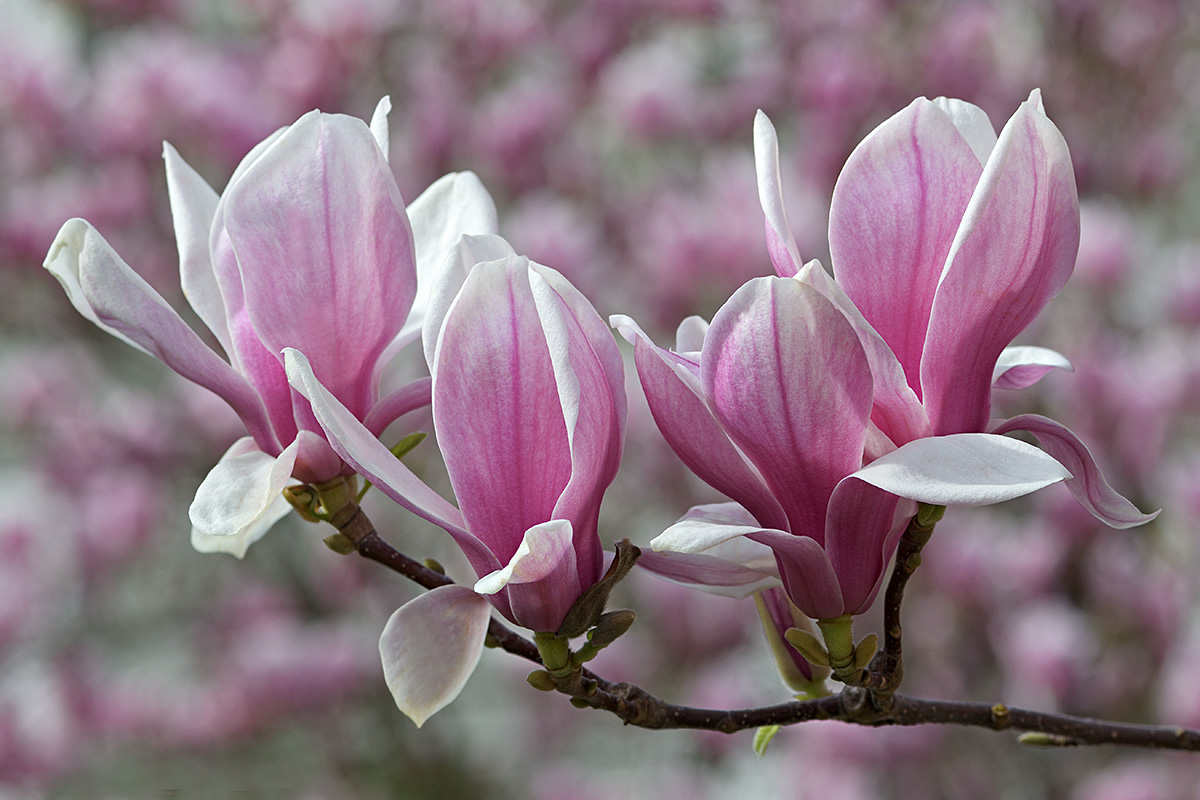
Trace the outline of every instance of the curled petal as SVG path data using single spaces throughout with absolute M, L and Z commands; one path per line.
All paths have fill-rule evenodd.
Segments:
M 849 610 L 843 600 L 838 578 L 824 549 L 813 538 L 783 533 L 779 531 L 760 531 L 747 535 L 752 539 L 768 546 L 774 551 L 784 589 L 791 600 L 804 614 L 814 619 L 831 619 L 843 615 Z
M 1039 449 L 1023 442 L 997 435 L 972 433 L 933 437 L 917 440 L 875 460 L 850 476 L 896 495 L 927 504 L 947 506 L 980 506 L 1016 498 L 1072 477 L 1067 468 Z
M 1006 389 L 1022 389 L 1033 385 L 1052 369 L 1061 369 L 1068 372 L 1073 372 L 1074 368 L 1066 357 L 1056 351 L 1047 348 L 1028 346 L 1015 346 L 1005 348 L 1001 353 L 993 372 L 993 388 Z
M 825 549 L 838 580 L 847 611 L 853 614 L 863 613 L 869 608 L 882 584 L 887 565 L 909 520 L 916 511 L 915 504 L 855 478 L 847 478 L 839 483 L 831 497 L 826 527 Z
M 532 527 L 527 531 L 513 556 L 505 567 L 480 578 L 473 589 L 479 594 L 492 595 L 507 589 L 513 621 L 536 632 L 553 632 L 559 629 L 567 612 L 583 591 L 576 562 L 572 524 L 566 520 L 554 520 Z
M 1142 513 L 1128 500 L 1115 491 L 1104 477 L 1086 445 L 1071 431 L 1059 423 L 1039 415 L 1027 414 L 992 424 L 992 433 L 999 434 L 1022 430 L 1033 434 L 1045 450 L 1070 470 L 1074 477 L 1066 481 L 1066 486 L 1079 503 L 1097 518 L 1111 527 L 1122 529 L 1144 524 L 1158 516 L 1159 510 L 1149 514 Z
M 795 239 L 788 223 L 784 201 L 776 130 L 766 114 L 759 109 L 754 120 L 754 148 L 760 203 L 765 216 L 768 251 L 779 277 L 793 277 L 802 265 Z
M 667 530 L 671 532 L 667 538 L 659 537 L 652 543 L 653 550 L 643 550 L 636 565 L 659 577 L 713 594 L 741 598 L 767 587 L 780 585 L 774 555 L 768 547 L 746 538 L 743 533 L 762 530 L 747 511 L 733 502 L 692 507 L 684 518 Z M 703 547 L 701 551 L 685 552 L 692 547 Z
M 91 225 L 82 219 L 73 219 L 64 224 L 50 250 L 44 265 L 62 284 L 75 308 L 85 317 L 106 331 L 159 359 L 179 374 L 221 396 L 241 418 L 262 449 L 278 452 L 279 446 L 259 396 L 233 368 L 200 339 L 158 293 L 126 264 Z
M 193 545 L 202 552 L 229 552 L 241 559 L 251 544 L 263 535 L 290 507 L 282 497 L 282 490 L 293 481 L 291 476 L 300 445 L 299 441 L 294 442 L 275 458 L 257 449 L 250 438 L 243 438 L 234 444 L 222 457 L 201 484 L 189 509 L 189 516 L 193 526 Z
M 407 384 L 386 395 L 376 403 L 363 421 L 368 430 L 376 436 L 380 436 L 390 424 L 406 414 L 431 404 L 432 379 L 422 378 Z
M 446 585 L 432 590 L 410 601 L 393 613 L 382 632 L 379 645 L 385 679 L 398 708 L 420 727 L 431 716 L 456 698 L 474 670 L 482 653 L 490 618 L 490 603 L 464 586 Z

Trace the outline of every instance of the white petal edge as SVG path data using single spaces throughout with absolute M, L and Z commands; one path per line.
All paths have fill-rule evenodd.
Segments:
M 569 520 L 554 520 L 533 526 L 526 531 L 520 544 L 507 565 L 480 578 L 474 586 L 474 592 L 483 595 L 496 594 L 510 583 L 531 583 L 542 579 L 556 570 L 566 557 L 574 559 L 573 538 L 573 526 Z
M 382 152 L 386 162 L 389 158 L 390 142 L 390 135 L 387 117 L 392 108 L 390 96 L 385 95 L 379 101 L 373 113 L 369 126 L 372 135 Z
M 487 600 L 464 586 L 449 585 L 434 589 L 410 601 L 393 613 L 386 624 L 379 640 L 379 649 L 386 683 L 398 708 L 420 728 L 426 720 L 456 698 L 473 672 L 481 656 L 490 618 L 491 606 Z
M 440 335 L 445 319 L 469 272 L 476 264 L 492 262 L 516 255 L 515 251 L 508 242 L 499 236 L 486 234 L 476 235 L 466 234 L 460 237 L 445 259 L 432 283 L 423 312 L 425 318 L 421 321 L 420 334 L 429 371 L 433 374 Z M 421 302 L 421 288 L 419 282 L 417 303 Z
M 236 442 L 222 457 L 202 482 L 189 509 L 189 517 L 193 525 L 192 544 L 199 552 L 227 552 L 241 559 L 250 545 L 257 540 L 291 508 L 280 494 L 293 481 L 291 474 L 299 448 L 299 441 L 293 442 L 277 458 L 260 451 L 249 436 Z
M 931 101 L 948 115 L 982 165 L 986 162 L 997 140 L 997 134 L 987 114 L 979 107 L 971 103 L 955 98 L 939 97 Z
M 1068 372 L 1073 372 L 1074 368 L 1070 361 L 1063 354 L 1048 348 L 1033 346 L 1012 346 L 1004 349 L 998 359 L 993 371 L 992 384 L 999 388 L 1023 388 L 1033 384 L 1023 381 L 1018 385 L 1009 387 L 1003 379 L 1005 374 L 1014 369 L 1024 367 L 1045 368 L 1045 372 L 1051 369 L 1061 369 Z
M 860 479 L 885 491 L 919 502 L 945 506 L 980 506 L 1016 498 L 1072 477 L 1071 473 L 1057 461 L 1039 449 L 1021 441 L 991 434 L 967 433 L 915 440 L 880 458 L 848 477 Z
M 777 131 L 769 118 L 763 111 L 757 110 L 754 122 L 754 150 L 759 198 L 767 225 L 785 248 L 795 270 L 799 270 L 803 263 L 800 257 L 793 233 L 788 222 L 782 188 L 782 180 L 779 158 Z

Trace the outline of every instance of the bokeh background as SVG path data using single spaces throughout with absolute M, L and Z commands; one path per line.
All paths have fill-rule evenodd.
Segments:
M 929 696 L 996 701 L 1123 720 L 1200 726 L 1200 245 L 1195 232 L 1200 216 L 1200 8 L 1188 0 L 1016 0 L 1001 2 L 694 0 L 0 0 L 0 800 L 47 798 L 661 798 L 1022 798 L 1183 800 L 1200 797 L 1200 759 L 1109 749 L 1046 751 L 1019 746 L 1011 735 L 946 728 L 887 730 L 814 723 L 782 731 L 761 760 L 751 752 L 751 734 L 648 733 L 527 688 L 524 663 L 489 651 L 462 697 L 419 731 L 395 709 L 383 684 L 375 642 L 387 616 L 415 591 L 395 574 L 322 546 L 324 530 L 289 518 L 240 561 L 190 550 L 186 508 L 199 481 L 241 429 L 222 403 L 85 323 L 40 264 L 61 222 L 83 215 L 177 308 L 183 309 L 160 154 L 167 139 L 219 189 L 252 145 L 313 107 L 367 117 L 382 94 L 392 96 L 392 166 L 409 199 L 446 171 L 474 169 L 497 197 L 502 231 L 518 250 L 565 273 L 603 313 L 630 313 L 664 342 L 684 315 L 711 314 L 741 282 L 769 271 L 754 180 L 750 125 L 759 107 L 779 126 L 791 219 L 804 257 L 825 257 L 829 194 L 846 155 L 872 127 L 919 95 L 963 97 L 985 108 L 998 128 L 1035 86 L 1070 145 L 1082 197 L 1083 241 L 1074 279 L 1021 341 L 1059 348 L 1077 368 L 1000 400 L 1000 412 L 1040 411 L 1068 424 L 1091 444 L 1117 488 L 1162 516 L 1146 527 L 1118 533 L 1099 526 L 1058 489 L 987 511 L 953 510 L 939 527 L 906 603 L 906 691 Z M 734 706 L 783 701 L 751 604 L 694 594 L 635 572 L 620 599 L 640 612 L 635 630 L 596 663 L 606 677 L 631 680 L 678 703 Z M 645 543 L 693 503 L 717 499 L 673 460 L 634 383 L 626 461 L 605 505 L 603 536 Z M 372 497 L 370 510 L 387 538 L 414 556 L 435 556 L 460 569 L 446 537 Z M 442 487 L 435 447 L 416 451 L 416 466 Z

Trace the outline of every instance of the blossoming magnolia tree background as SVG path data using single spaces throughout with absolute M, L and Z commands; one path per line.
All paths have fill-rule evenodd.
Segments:
M 1200 775 L 1196 756 L 1107 748 L 1035 748 L 1006 732 L 944 726 L 880 728 L 817 720 L 782 728 L 760 758 L 751 732 L 646 731 L 529 686 L 586 694 L 557 633 L 589 630 L 598 645 L 637 621 L 586 665 L 605 680 L 592 701 L 627 679 L 668 703 L 718 709 L 772 707 L 823 687 L 878 694 L 891 648 L 886 561 L 894 547 L 911 563 L 910 517 L 938 522 L 903 595 L 903 696 L 993 703 L 1133 723 L 1200 728 L 1196 447 L 1200 267 L 1190 233 L 1196 214 L 1196 11 L 1181 2 L 910 3 L 598 2 L 4 2 L 0 40 L 0 263 L 5 271 L 2 449 L 7 513 L 0 530 L 0 797 L 225 796 L 238 791 L 293 798 L 423 797 L 660 796 L 1193 798 Z M 371 560 L 330 550 L 363 548 L 365 518 L 400 552 L 439 562 L 459 586 L 425 590 Z M 536 631 L 548 672 L 484 642 L 491 617 Z M 627 538 L 644 553 L 600 612 L 592 592 L 617 541 Z M 914 216 L 883 225 L 890 202 L 911 203 L 915 174 L 940 176 Z M 260 221 L 322 179 L 329 191 L 263 229 Z M 967 265 L 985 263 L 999 299 L 976 298 Z M 800 432 L 778 410 L 801 406 L 813 428 Z M 445 579 L 415 563 L 405 568 L 433 587 Z M 412 646 L 430 629 L 449 650 Z M 1005 434 L 1031 431 L 1042 450 Z M 447 638 L 446 615 L 466 623 Z

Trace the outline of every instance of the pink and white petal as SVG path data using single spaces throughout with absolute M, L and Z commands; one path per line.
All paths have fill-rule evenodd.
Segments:
M 644 392 L 660 432 L 683 463 L 709 485 L 743 505 L 762 526 L 787 530 L 788 523 L 782 507 L 767 488 L 756 468 L 749 464 L 726 434 L 703 401 L 689 383 L 682 380 L 676 366 L 682 357 L 654 345 L 631 318 L 615 315 L 609 321 L 635 346 L 635 363 Z
M 701 364 L 703 385 L 715 418 L 737 446 L 758 469 L 773 496 L 783 505 L 791 532 L 811 535 L 819 544 L 824 538 L 827 501 L 838 481 L 861 465 L 865 433 L 872 406 L 872 378 L 868 361 L 856 333 L 841 311 L 811 286 L 789 278 L 755 278 L 739 288 L 714 317 L 706 338 Z
M 722 514 L 705 513 L 713 506 L 692 508 L 685 516 L 670 526 L 649 543 L 653 552 L 690 554 L 711 553 L 714 549 L 740 537 L 763 530 L 762 526 L 747 518 L 723 518 Z M 716 504 L 716 508 L 737 504 Z
M 382 397 L 372 408 L 363 421 L 366 428 L 376 437 L 380 436 L 390 424 L 404 415 L 421 408 L 428 407 L 432 401 L 432 378 L 422 378 L 411 382 Z
M 560 627 L 567 612 L 584 590 L 577 567 L 572 524 L 567 520 L 554 520 L 531 527 L 526 531 L 521 543 L 506 566 L 479 579 L 474 588 L 475 593 L 492 596 L 506 589 L 514 623 L 538 632 L 555 632 Z
M 806 615 L 816 620 L 836 618 L 850 611 L 843 599 L 837 576 L 824 549 L 813 539 L 807 536 L 799 536 L 777 531 L 760 531 L 747 535 L 753 540 L 769 546 L 775 554 L 783 587 L 789 598 Z
M 432 590 L 410 601 L 393 613 L 381 634 L 379 645 L 385 680 L 398 708 L 420 727 L 430 717 L 456 698 L 473 672 L 481 655 L 490 620 L 491 606 L 487 600 L 463 586 L 447 585 Z
M 889 492 L 922 503 L 945 506 L 979 506 L 1010 500 L 1073 477 L 1064 465 L 1032 445 L 994 434 L 968 433 L 926 438 L 911 442 L 863 467 L 850 476 Z
M 164 142 L 163 152 L 174 231 L 178 246 L 182 290 L 189 303 L 228 354 L 233 352 L 228 326 L 225 304 L 215 275 L 209 246 L 209 242 L 219 196 L 208 184 L 178 153 L 169 143 Z
M 1128 500 L 1115 491 L 1104 477 L 1086 445 L 1071 431 L 1056 421 L 1034 414 L 1026 414 L 992 424 L 991 433 L 1002 434 L 1014 431 L 1026 431 L 1035 436 L 1046 451 L 1070 470 L 1074 477 L 1066 481 L 1066 486 L 1079 503 L 1097 518 L 1109 526 L 1120 529 L 1141 525 L 1157 517 L 1160 512 L 1142 513 Z
M 1008 121 L 990 157 L 963 218 L 946 263 L 929 316 L 929 330 L 921 360 L 922 397 L 937 434 L 975 432 L 986 429 L 990 412 L 993 368 L 1002 351 L 1024 329 L 1064 284 L 1072 271 L 1079 243 L 1079 208 L 1072 163 L 1060 131 L 1028 101 Z
M 777 134 L 773 125 L 765 113 L 760 110 L 756 113 L 754 124 L 754 148 L 760 204 L 765 216 L 768 251 L 779 277 L 793 277 L 803 264 L 792 232 L 788 223 L 783 193 Z
M 980 162 L 949 116 L 931 101 L 919 98 L 871 132 L 851 154 L 838 179 L 831 202 L 829 238 L 835 280 L 889 346 L 904 369 L 908 385 L 920 392 L 920 367 L 931 308 L 945 261 L 981 170 Z
M 931 101 L 946 113 L 973 151 L 981 165 L 986 163 L 997 140 L 997 135 L 986 113 L 979 107 L 971 103 L 955 98 L 939 97 Z
M 761 547 L 771 560 L 771 572 L 765 572 L 728 561 L 708 553 L 687 554 L 667 551 L 661 552 L 643 550 L 636 565 L 662 579 L 711 594 L 741 599 L 767 588 L 780 585 L 773 557 L 769 548 L 741 537 L 736 541 L 744 541 Z
M 439 280 L 448 260 L 463 235 L 495 235 L 498 226 L 495 205 L 490 195 L 474 173 L 468 171 L 448 174 L 437 180 L 408 205 L 407 212 L 413 233 L 417 279 L 417 292 L 409 315 L 396 340 L 385 353 L 381 361 L 385 362 L 421 335 L 433 293 L 439 289 Z M 493 260 L 513 253 L 510 247 L 496 251 L 474 254 L 476 261 Z M 476 262 L 460 266 L 462 276 Z M 462 283 L 459 276 L 451 296 Z M 443 302 L 441 309 L 443 314 L 449 302 Z
M 692 353 L 696 354 L 696 361 L 698 362 L 709 325 L 708 321 L 697 315 L 686 317 L 679 325 L 676 331 L 676 342 L 675 351 L 682 354 Z
M 293 483 L 292 472 L 300 447 L 300 441 L 293 442 L 277 457 L 272 457 L 253 446 L 250 439 L 245 438 L 235 443 L 218 462 L 202 482 L 189 509 L 189 517 L 193 526 L 193 545 L 199 544 L 207 552 L 220 551 L 229 552 L 241 558 L 250 544 L 257 540 L 281 515 L 282 489 Z M 222 545 L 215 540 L 226 539 L 229 544 Z
M 471 271 L 477 264 L 506 259 L 517 254 L 507 241 L 496 235 L 464 235 L 457 242 L 435 276 L 430 291 L 421 330 L 421 338 L 427 364 L 432 375 L 435 368 L 438 342 L 446 315 Z
M 916 504 L 853 477 L 840 481 L 831 498 L 826 529 L 825 549 L 838 580 L 847 611 L 853 614 L 863 613 L 869 608 L 882 584 L 887 565 L 909 520 L 916 511 Z
M 128 266 L 89 223 L 77 217 L 64 224 L 50 250 L 44 265 L 60 282 L 77 310 L 104 330 L 157 358 L 179 374 L 219 395 L 234 409 L 262 448 L 271 449 L 279 447 L 262 402 L 251 386 L 195 333 L 152 287 Z
M 993 370 L 993 388 L 1014 390 L 1026 388 L 1035 384 L 1051 370 L 1056 369 L 1073 372 L 1074 368 L 1065 356 L 1051 349 L 1033 346 L 1010 346 L 1002 351 Z
M 915 391 L 909 386 L 902 366 L 889 346 L 871 325 L 837 283 L 828 275 L 819 261 L 814 259 L 803 266 L 795 278 L 813 287 L 835 304 L 852 324 L 869 361 L 874 384 L 874 404 L 871 418 L 879 430 L 894 443 L 899 444 L 929 435 L 931 431 L 928 418 Z
M 572 474 L 572 455 L 552 358 L 532 295 L 527 258 L 516 257 L 479 264 L 472 269 L 446 317 L 439 340 L 433 378 L 433 417 L 447 471 L 469 529 L 479 534 L 502 562 L 508 562 L 528 528 L 559 516 L 553 511 Z
M 425 484 L 398 459 L 316 379 L 304 354 L 292 349 L 286 349 L 284 355 L 289 378 L 293 386 L 307 398 L 331 445 L 338 454 L 386 495 L 411 512 L 445 529 L 462 549 L 478 575 L 484 575 L 498 568 L 501 563 L 484 544 L 466 530 L 462 513 Z
M 288 129 L 226 192 L 222 217 L 239 265 L 247 312 L 260 341 L 274 354 L 286 346 L 304 350 L 322 382 L 361 418 L 375 401 L 374 368 L 382 352 L 397 335 L 407 315 L 417 288 L 412 239 L 400 194 L 390 170 L 367 126 L 360 120 L 342 115 L 307 115 Z
M 387 118 L 392 109 L 390 96 L 385 95 L 379 101 L 373 112 L 369 125 L 370 131 L 381 151 L 386 162 L 390 158 L 390 133 Z

